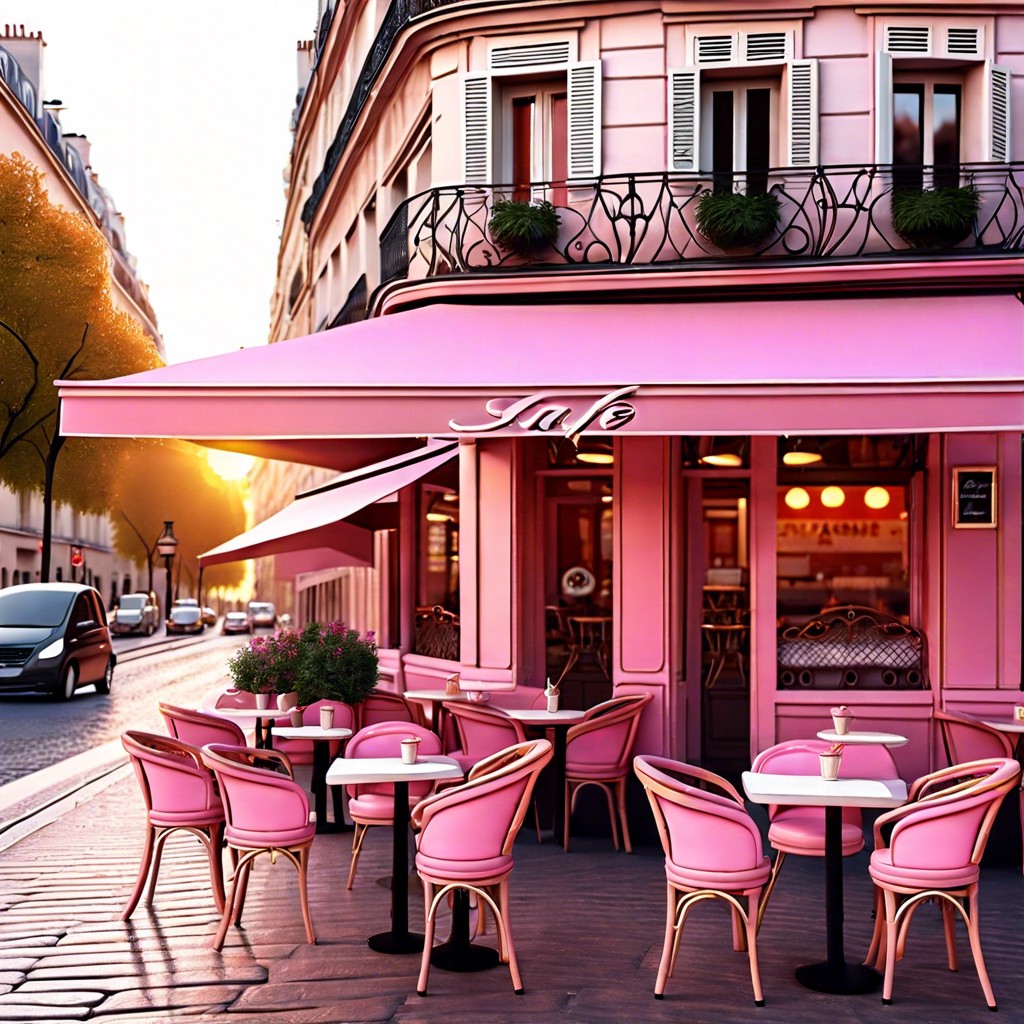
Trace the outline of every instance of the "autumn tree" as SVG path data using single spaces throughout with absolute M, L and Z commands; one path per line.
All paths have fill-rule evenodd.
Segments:
M 179 543 L 175 561 L 184 578 L 195 584 L 198 579 L 198 555 L 246 529 L 243 482 L 223 480 L 214 472 L 201 449 L 187 442 L 174 441 L 156 442 L 140 442 L 124 461 L 111 508 L 115 548 L 141 568 L 146 567 L 151 591 L 157 538 L 162 534 L 164 521 L 171 520 Z M 204 582 L 212 586 L 238 586 L 243 580 L 244 568 L 240 562 L 211 567 L 204 575 Z
M 0 156 L 0 366 L 0 480 L 17 491 L 35 490 L 44 494 L 43 579 L 48 579 L 52 502 L 65 503 L 82 512 L 100 512 L 109 507 L 112 489 L 130 442 L 90 439 L 64 439 L 57 433 L 58 399 L 54 379 L 101 379 L 128 374 L 162 365 L 155 347 L 136 320 L 113 305 L 110 289 L 110 257 L 106 239 L 85 216 L 50 203 L 40 171 L 18 153 Z

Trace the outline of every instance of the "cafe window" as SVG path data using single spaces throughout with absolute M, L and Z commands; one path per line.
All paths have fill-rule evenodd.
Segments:
M 417 583 L 415 649 L 418 654 L 450 660 L 459 660 L 459 499 L 456 468 L 449 481 L 442 479 L 422 484 L 419 490 L 418 574 Z
M 919 438 L 858 436 L 849 438 L 792 437 L 780 439 L 779 484 L 777 491 L 777 588 L 779 626 L 783 628 L 802 624 L 837 605 L 867 608 L 910 622 L 910 536 L 913 525 L 911 479 L 923 464 L 924 446 Z

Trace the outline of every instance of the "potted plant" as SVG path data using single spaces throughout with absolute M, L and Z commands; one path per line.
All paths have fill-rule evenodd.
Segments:
M 897 188 L 892 194 L 891 211 L 893 230 L 909 247 L 920 249 L 949 248 L 964 240 L 971 232 L 980 204 L 980 193 L 973 185 L 959 187 L 949 186 L 932 189 Z
M 720 249 L 747 248 L 760 245 L 774 232 L 780 217 L 780 205 L 778 199 L 770 193 L 743 194 L 727 190 L 704 190 L 696 208 L 696 222 L 699 232 Z
M 299 653 L 298 637 L 294 634 L 283 633 L 275 635 L 251 637 L 248 645 L 237 652 L 228 662 L 229 673 L 236 688 L 256 695 L 258 707 L 266 694 L 267 705 L 270 695 L 275 693 L 279 695 L 279 707 L 283 708 L 280 699 L 280 695 L 287 694 L 295 690 L 295 676 Z
M 329 700 L 354 705 L 362 702 L 375 687 L 378 679 L 378 655 L 373 633 L 362 634 L 340 622 L 332 622 L 323 627 L 316 621 L 308 623 L 297 639 L 300 652 L 295 671 L 295 684 L 299 706 L 306 706 L 321 700 Z
M 496 199 L 493 203 L 488 227 L 491 238 L 498 247 L 522 257 L 528 257 L 547 246 L 556 243 L 560 218 L 554 207 L 549 201 L 529 202 L 501 199 Z

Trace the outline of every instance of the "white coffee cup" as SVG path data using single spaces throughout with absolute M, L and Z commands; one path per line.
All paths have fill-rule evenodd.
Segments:
M 333 728 L 335 707 L 331 705 L 325 705 L 320 708 L 320 725 L 322 729 L 327 730 Z
M 824 752 L 819 754 L 821 773 L 822 780 L 833 781 L 837 780 L 840 768 L 841 758 L 841 753 Z
M 557 692 L 547 696 L 546 700 L 547 702 L 547 709 L 548 713 L 556 713 L 559 709 L 559 695 Z
M 255 695 L 255 705 L 257 709 L 264 710 L 268 708 L 270 702 L 271 694 L 267 692 L 261 692 L 256 694 Z
M 404 764 L 416 764 L 418 748 L 420 742 L 420 738 L 411 737 L 401 740 L 401 757 Z

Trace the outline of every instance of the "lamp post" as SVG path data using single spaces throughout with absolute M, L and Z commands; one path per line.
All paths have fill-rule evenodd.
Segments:
M 166 623 L 169 617 L 172 600 L 172 563 L 179 543 L 173 532 L 173 521 L 164 521 L 164 532 L 157 541 L 157 549 L 160 556 L 164 558 L 166 571 L 165 616 L 165 632 L 166 630 Z

